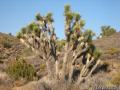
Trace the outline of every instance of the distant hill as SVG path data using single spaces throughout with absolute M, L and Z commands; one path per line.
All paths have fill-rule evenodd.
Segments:
M 20 55 L 22 50 L 23 50 L 24 46 L 20 43 L 19 39 L 18 39 L 14 36 L 3 33 L 0 33 L 0 59 L 1 63 L 9 63 L 10 61 L 14 59 L 19 55 Z M 1 66 L 0 70 L 2 68 L 4 68 L 3 65 L 4 64 L 0 64 L 0 68 Z
M 0 61 L 2 61 L 6 63 L 8 63 L 12 60 L 16 58 L 18 56 L 24 53 L 23 52 L 23 51 L 25 48 L 25 46 L 24 45 L 20 43 L 19 39 L 18 39 L 14 36 L 8 34 L 2 33 L 0 33 Z M 98 40 L 93 41 L 96 47 L 100 49 L 102 53 L 101 61 L 102 60 L 112 60 L 112 59 L 116 60 L 120 60 L 120 32 L 118 33 L 116 33 L 111 36 L 102 38 L 100 39 L 96 39 Z M 26 50 L 26 51 L 24 51 L 25 53 L 26 55 L 26 52 L 28 53 L 32 53 L 31 52 Z M 32 60 L 28 60 L 33 63 L 33 60 L 31 61 Z
M 99 48 L 102 52 L 103 53 L 101 59 L 105 60 L 109 59 L 110 60 L 111 59 L 120 60 L 120 32 L 119 32 L 117 33 L 116 33 L 108 37 L 106 37 L 99 39 L 95 40 L 94 43 L 95 44 L 97 48 Z
M 99 67 L 101 71 L 98 70 L 98 73 L 94 74 L 94 77 L 91 77 L 89 81 L 90 82 L 85 82 L 85 83 L 82 87 L 88 86 L 89 84 L 94 86 L 94 84 L 103 86 L 107 84 L 113 77 L 114 76 L 119 72 L 120 72 L 120 40 L 120 33 L 116 33 L 111 36 L 98 39 L 94 41 L 93 42 L 97 48 L 99 48 L 103 54 L 102 55 L 101 57 L 102 63 L 100 64 L 104 66 L 100 67 Z M 35 66 L 36 70 L 40 68 L 42 66 L 43 69 L 44 62 L 43 64 L 41 63 L 44 61 L 40 61 L 39 57 L 32 57 L 35 56 L 34 54 L 32 55 L 31 56 L 32 52 L 25 48 L 25 46 L 20 43 L 19 38 L 18 40 L 15 36 L 7 35 L 9 34 L 0 33 L 0 62 L 1 60 L 0 67 L 0 71 L 5 69 L 8 64 L 13 60 L 15 60 L 16 57 L 20 55 L 25 58 L 26 61 L 31 64 Z M 38 71 L 38 73 L 41 77 L 47 74 L 46 73 L 45 71 L 40 71 L 40 74 Z M 4 88 L 3 90 L 5 90 L 6 87 L 10 88 L 10 86 L 6 85 L 5 86 L 4 83 L 2 88 Z M 30 87 L 34 86 L 35 85 L 30 85 Z M 2 90 L 1 88 L 1 86 L 0 85 L 0 90 Z M 1 74 L 4 72 L 0 72 Z M 26 86 L 25 84 L 23 87 L 23 89 L 25 85 Z M 36 82 L 38 83 L 37 80 Z M 6 90 L 8 90 L 7 88 Z M 13 85 L 12 86 L 13 88 Z

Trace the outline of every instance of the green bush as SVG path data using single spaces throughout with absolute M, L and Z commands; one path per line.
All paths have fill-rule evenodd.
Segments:
M 115 29 L 110 26 L 102 26 L 101 29 L 102 33 L 101 31 L 101 35 L 102 37 L 106 36 L 110 36 L 114 34 L 115 32 L 116 34 L 116 29 Z
M 33 80 L 33 79 L 35 75 L 35 70 L 32 65 L 26 63 L 24 59 L 17 59 L 12 63 L 10 64 L 7 70 L 7 72 L 10 76 L 16 80 L 18 80 L 22 78 L 28 80 Z
M 12 46 L 12 45 L 9 41 L 6 41 L 2 42 L 3 47 L 6 48 L 11 48 Z

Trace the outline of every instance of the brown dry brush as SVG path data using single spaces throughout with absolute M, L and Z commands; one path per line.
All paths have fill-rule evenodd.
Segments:
M 92 38 L 94 35 L 94 33 L 90 30 L 86 30 L 84 29 L 85 21 L 81 19 L 81 18 L 80 14 L 72 11 L 69 5 L 66 5 L 65 8 L 64 12 L 65 20 L 65 34 L 66 38 L 65 40 L 65 44 L 63 47 L 62 51 L 59 51 L 57 48 L 59 47 L 57 43 L 58 40 L 56 34 L 55 35 L 55 30 L 53 26 L 53 23 L 54 21 L 51 13 L 46 14 L 48 15 L 42 16 L 39 14 L 36 15 L 36 20 L 22 29 L 18 34 L 17 36 L 20 40 L 23 43 L 28 47 L 30 47 L 34 53 L 35 54 L 39 55 L 40 59 L 44 60 L 46 63 L 48 75 L 47 76 L 48 80 L 52 83 L 54 83 L 53 80 L 55 81 L 59 81 L 59 80 L 71 83 L 75 83 L 79 84 L 83 81 L 87 79 L 91 76 L 93 72 L 96 68 L 100 61 L 99 58 L 100 54 L 92 42 Z M 79 71 L 79 73 L 77 76 L 75 73 L 75 69 Z M 82 69 L 79 62 L 82 61 Z M 76 78 L 78 79 L 75 79 L 75 75 L 76 75 Z M 85 30 L 84 32 L 81 30 Z

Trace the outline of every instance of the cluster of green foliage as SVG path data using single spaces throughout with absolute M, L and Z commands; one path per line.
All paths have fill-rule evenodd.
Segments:
M 40 66 L 40 70 L 43 71 L 45 70 L 46 66 L 46 64 L 45 63 L 41 63 Z
M 35 34 L 33 35 L 40 37 L 41 31 L 42 31 L 39 26 L 39 25 L 34 22 L 31 23 L 25 27 L 22 28 L 20 32 L 18 32 L 16 36 L 18 36 L 16 37 L 20 39 L 21 38 L 25 38 L 24 35 L 27 34 L 33 34 L 31 35 Z M 36 19 L 41 26 L 45 26 L 44 25 L 42 22 L 44 18 L 45 22 L 51 23 L 54 22 L 53 18 L 52 17 L 52 13 L 48 12 L 50 13 L 46 13 L 48 14 L 43 18 L 39 13 L 37 14 L 36 15 Z
M 102 37 L 106 36 L 110 36 L 114 34 L 115 32 L 116 34 L 116 30 L 113 28 L 109 26 L 102 26 L 101 29 L 102 33 L 101 31 L 101 35 Z
M 66 5 L 64 8 L 66 9 L 64 9 L 65 23 L 65 32 L 66 40 L 69 42 L 70 41 L 74 42 L 75 41 L 80 37 L 81 31 L 83 28 L 85 24 L 85 21 L 82 19 L 81 18 L 80 14 L 72 11 L 70 5 Z
M 65 40 L 58 40 L 57 43 L 57 50 L 60 51 L 62 50 L 65 45 Z
M 3 41 L 2 44 L 4 48 L 11 48 L 12 47 L 12 43 L 9 41 Z
M 7 70 L 7 72 L 13 79 L 18 80 L 22 78 L 28 80 L 33 80 L 33 79 L 35 75 L 35 70 L 32 65 L 25 63 L 27 62 L 23 59 L 19 58 L 20 59 L 16 59 L 13 63 L 11 63 Z
M 87 42 L 91 42 L 93 38 L 95 35 L 95 34 L 91 29 L 87 29 L 84 33 L 85 41 Z

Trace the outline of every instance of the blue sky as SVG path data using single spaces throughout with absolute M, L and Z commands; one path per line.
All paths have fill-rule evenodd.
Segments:
M 10 33 L 10 32 L 15 35 L 22 27 L 28 24 L 34 20 L 36 18 L 34 17 L 37 12 L 39 12 L 43 15 L 44 15 L 48 12 L 52 12 L 55 20 L 55 23 L 54 23 L 57 35 L 59 38 L 63 38 L 64 36 L 64 15 L 63 17 L 64 5 L 66 4 L 70 4 L 73 10 L 80 13 L 82 17 L 86 22 L 85 28 L 87 28 L 91 29 L 98 34 L 100 33 L 100 27 L 103 25 L 110 25 L 119 31 L 120 31 L 120 0 L 0 0 L 0 32 Z

